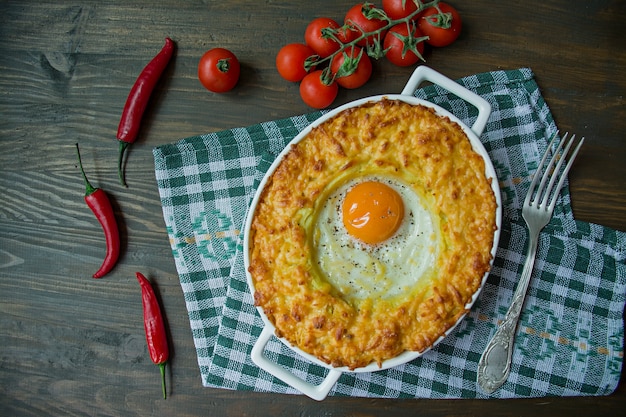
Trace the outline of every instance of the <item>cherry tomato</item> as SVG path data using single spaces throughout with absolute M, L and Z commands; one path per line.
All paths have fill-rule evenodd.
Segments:
M 324 37 L 322 30 L 327 28 L 335 30 L 341 26 L 337 22 L 332 19 L 325 17 L 319 17 L 310 22 L 305 31 L 305 43 L 314 50 L 316 54 L 323 58 L 327 57 L 340 48 L 340 46 L 334 39 L 330 38 Z
M 315 55 L 315 52 L 307 45 L 299 43 L 293 43 L 284 46 L 280 49 L 276 57 L 276 66 L 279 73 L 286 80 L 294 82 L 299 82 L 306 76 L 309 71 L 305 68 L 305 61 L 310 57 Z
M 357 37 L 362 35 L 362 32 L 371 32 L 379 30 L 386 26 L 387 22 L 383 20 L 373 17 L 372 19 L 368 19 L 363 13 L 363 7 L 367 10 L 376 9 L 371 3 L 359 3 L 347 11 L 344 21 L 344 23 L 356 27 Z M 384 29 L 379 35 L 371 35 L 359 41 L 357 44 L 361 46 L 365 46 L 369 43 L 371 46 L 376 38 L 383 40 L 385 35 Z
M 215 48 L 206 52 L 200 59 L 198 67 L 198 77 L 203 86 L 212 92 L 221 93 L 231 90 L 237 83 L 240 75 L 240 64 L 236 56 L 228 50 L 223 48 Z
M 336 82 L 344 88 L 353 89 L 360 87 L 368 81 L 372 73 L 372 64 L 369 57 L 362 48 L 355 46 L 345 50 L 341 53 L 334 56 L 330 64 L 331 71 L 336 75 Z
M 328 85 L 323 82 L 323 70 L 316 70 L 306 75 L 300 84 L 300 93 L 302 100 L 309 106 L 318 109 L 322 109 L 330 106 L 337 96 L 339 87 L 335 81 Z
M 384 40 L 384 49 L 387 51 L 385 55 L 389 61 L 398 66 L 408 66 L 413 65 L 419 61 L 424 51 L 424 39 L 422 34 L 414 23 L 401 23 L 392 27 L 388 32 Z M 411 29 L 411 35 L 409 38 L 409 26 Z M 419 55 L 414 52 L 419 52 Z
M 417 10 L 417 6 L 414 0 L 382 0 L 382 7 L 386 14 L 393 20 L 402 19 L 410 15 Z
M 426 42 L 433 46 L 438 47 L 446 46 L 452 43 L 457 39 L 461 32 L 462 22 L 459 14 L 455 8 L 444 2 L 440 2 L 437 6 L 430 7 L 424 10 L 419 20 L 419 27 L 423 34 L 431 38 Z

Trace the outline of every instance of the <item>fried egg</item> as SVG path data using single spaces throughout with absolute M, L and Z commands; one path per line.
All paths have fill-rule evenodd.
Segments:
M 396 178 L 379 176 L 366 176 L 348 180 L 328 195 L 318 212 L 313 235 L 314 254 L 317 266 L 328 281 L 348 302 L 357 303 L 367 299 L 389 299 L 404 294 L 414 288 L 420 279 L 432 270 L 437 253 L 438 238 L 436 221 L 411 186 Z

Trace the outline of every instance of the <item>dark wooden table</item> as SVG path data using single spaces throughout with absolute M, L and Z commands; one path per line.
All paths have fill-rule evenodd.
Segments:
M 320 403 L 303 396 L 273 395 L 202 388 L 185 305 L 163 221 L 153 168 L 152 148 L 190 135 L 247 125 L 311 111 L 300 100 L 297 86 L 280 79 L 273 62 L 280 45 L 301 41 L 306 23 L 321 14 L 341 20 L 352 1 L 153 1 L 84 0 L 75 2 L 6 0 L 0 3 L 0 294 L 0 416 L 85 415 L 180 415 L 248 416 L 252 415 L 355 416 L 421 415 L 425 416 L 480 415 L 516 416 L 543 413 L 556 416 L 621 414 L 626 408 L 626 389 L 622 383 L 615 394 L 605 397 L 498 400 L 375 400 L 356 398 L 329 398 Z M 619 0 L 568 1 L 458 1 L 454 1 L 464 19 L 464 32 L 453 46 L 427 53 L 427 64 L 452 78 L 498 69 L 532 68 L 559 128 L 588 138 L 570 176 L 575 217 L 626 231 L 626 37 L 622 26 L 626 20 L 626 2 Z M 139 71 L 162 46 L 165 35 L 173 38 L 179 47 L 148 108 L 139 140 L 128 153 L 127 176 L 130 189 L 118 185 L 115 169 L 117 155 L 116 130 L 124 101 Z M 145 345 L 140 296 L 133 274 L 138 269 L 156 280 L 170 329 L 173 355 L 168 373 L 169 399 L 161 400 L 158 369 L 150 362 Z M 84 187 L 76 164 L 75 143 L 80 142 L 85 165 L 93 183 L 111 193 L 116 211 L 122 216 L 123 255 L 114 271 L 100 281 L 90 278 L 105 253 L 102 231 L 83 201 Z M 243 63 L 240 83 L 230 94 L 211 94 L 199 84 L 195 71 L 202 52 L 217 46 L 232 49 Z M 335 106 L 368 95 L 401 91 L 413 69 L 395 67 L 382 61 L 376 63 L 372 80 L 362 89 L 341 91 Z

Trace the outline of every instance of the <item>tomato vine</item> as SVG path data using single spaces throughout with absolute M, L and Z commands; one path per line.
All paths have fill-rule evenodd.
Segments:
M 454 7 L 441 0 L 382 0 L 382 8 L 369 2 L 359 3 L 348 9 L 341 24 L 329 17 L 318 17 L 309 22 L 304 34 L 304 43 L 294 43 L 283 46 L 276 57 L 276 66 L 281 76 L 288 81 L 301 82 L 308 77 L 305 87 L 300 89 L 300 95 L 306 103 L 315 107 L 327 106 L 331 96 L 337 94 L 333 84 L 350 89 L 357 88 L 365 84 L 372 74 L 372 60 L 378 60 L 384 57 L 393 64 L 407 67 L 424 61 L 425 46 L 440 47 L 451 44 L 459 36 L 462 24 L 460 16 Z M 316 95 L 320 95 L 325 100 L 311 100 Z M 315 77 L 308 76 L 315 73 Z
M 331 62 L 336 56 L 341 54 L 345 56 L 344 63 L 336 74 L 331 71 L 330 66 L 324 68 L 322 78 L 325 84 L 330 84 L 337 78 L 351 75 L 356 70 L 359 60 L 363 58 L 360 54 L 357 58 L 350 57 L 347 52 L 349 48 L 354 48 L 360 43 L 367 39 L 367 44 L 364 50 L 368 56 L 377 60 L 385 56 L 387 51 L 383 46 L 383 34 L 393 27 L 399 24 L 406 24 L 408 28 L 421 12 L 430 7 L 437 7 L 441 0 L 433 0 L 429 2 L 423 2 L 419 0 L 405 0 L 414 2 L 417 8 L 405 17 L 397 19 L 390 18 L 384 10 L 368 2 L 362 4 L 361 11 L 367 20 L 378 20 L 386 22 L 382 27 L 368 32 L 354 21 L 348 20 L 341 28 L 322 28 L 322 37 L 331 39 L 339 45 L 339 49 L 327 56 L 311 55 L 305 61 L 305 69 L 308 71 L 314 67 L 318 67 L 327 62 Z M 425 61 L 422 55 L 416 46 L 420 42 L 429 40 L 429 36 L 413 37 L 413 31 L 409 30 L 405 42 L 409 49 L 423 61 Z M 342 34 L 349 30 L 356 30 L 359 35 L 346 42 L 342 41 Z M 369 40 L 374 40 L 370 44 Z

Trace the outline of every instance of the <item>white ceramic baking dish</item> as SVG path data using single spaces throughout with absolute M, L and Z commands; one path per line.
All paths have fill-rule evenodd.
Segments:
M 494 243 L 491 251 L 492 261 L 495 257 L 501 228 L 501 197 L 497 177 L 489 156 L 479 139 L 486 125 L 491 109 L 489 103 L 481 97 L 441 74 L 426 66 L 419 66 L 414 72 L 401 93 L 368 97 L 348 103 L 333 110 L 319 118 L 297 135 L 272 164 L 257 190 L 249 209 L 244 229 L 244 262 L 249 289 L 254 295 L 254 284 L 248 272 L 250 243 L 248 239 L 252 219 L 261 193 L 269 178 L 278 166 L 292 144 L 299 142 L 316 126 L 326 121 L 347 108 L 356 107 L 368 102 L 378 101 L 384 98 L 399 100 L 416 105 L 420 104 L 434 109 L 437 114 L 447 117 L 459 124 L 469 138 L 474 150 L 484 158 L 486 177 L 492 178 L 491 185 L 497 202 L 496 222 L 497 228 L 494 234 Z M 292 345 L 284 339 L 280 339 L 284 344 L 301 356 L 318 365 L 328 369 L 326 376 L 319 385 L 312 384 L 300 378 L 269 358 L 264 352 L 268 342 L 275 333 L 275 328 L 261 308 L 257 309 L 264 323 L 264 328 L 253 348 L 251 358 L 256 365 L 306 395 L 316 400 L 324 400 L 343 372 L 373 372 L 391 368 L 408 362 L 422 355 L 438 343 L 450 333 L 464 317 L 460 318 L 455 324 L 430 347 L 422 352 L 407 351 L 383 362 L 380 367 L 376 362 L 364 367 L 351 370 L 345 367 L 337 368 L 328 364 Z M 448 111 L 434 104 L 414 97 L 413 92 L 425 81 L 435 84 L 463 99 L 478 109 L 478 117 L 470 128 Z M 466 306 L 467 310 L 471 308 L 478 296 L 488 276 L 486 273 L 479 288 Z

